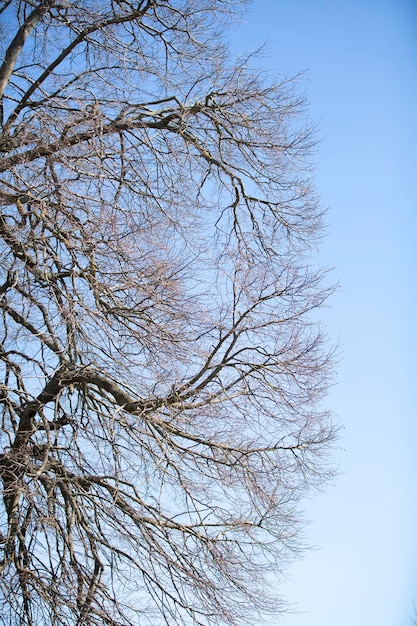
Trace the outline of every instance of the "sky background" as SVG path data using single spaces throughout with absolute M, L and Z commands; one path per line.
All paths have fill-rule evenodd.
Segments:
M 312 521 L 306 532 L 311 544 L 317 547 L 291 568 L 282 589 L 299 613 L 287 615 L 270 623 L 285 626 L 412 626 L 413 602 L 417 607 L 417 472 L 416 365 L 417 335 L 416 275 L 417 267 L 416 237 L 417 135 L 417 0 L 254 0 L 243 22 L 232 32 L 233 51 L 253 50 L 268 42 L 263 54 L 263 66 L 267 71 L 292 75 L 305 71 L 301 87 L 306 90 L 312 119 L 319 124 L 318 137 L 322 139 L 315 160 L 317 167 L 317 185 L 328 212 L 329 233 L 323 244 L 321 258 L 324 265 L 336 266 L 332 276 L 341 286 L 321 316 L 333 341 L 341 344 L 337 386 L 332 389 L 328 404 L 344 427 L 335 459 L 341 470 L 335 485 L 306 504 L 306 516 Z

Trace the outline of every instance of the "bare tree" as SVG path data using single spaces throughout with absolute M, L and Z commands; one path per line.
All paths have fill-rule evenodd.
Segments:
M 283 605 L 265 591 L 265 583 L 299 548 L 300 513 L 297 503 L 309 488 L 322 484 L 330 472 L 325 454 L 335 432 L 321 402 L 331 374 L 330 359 L 312 313 L 328 295 L 320 273 L 308 267 L 308 254 L 321 232 L 321 210 L 309 180 L 309 156 L 313 144 L 296 81 L 282 80 L 274 85 L 251 67 L 251 58 L 231 64 L 219 34 L 241 1 L 224 0 L 2 0 L 0 188 L 1 429 L 1 623 L 21 625 L 252 624 L 257 612 L 282 611 Z

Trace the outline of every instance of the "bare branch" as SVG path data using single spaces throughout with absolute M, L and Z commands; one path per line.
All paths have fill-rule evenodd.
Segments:
M 5 122 L 0 139 L 0 424 L 0 611 L 6 624 L 116 626 L 167 624 L 213 626 L 263 623 L 263 616 L 286 610 L 275 589 L 268 593 L 269 572 L 279 577 L 288 561 L 302 550 L 300 501 L 309 490 L 320 487 L 334 474 L 326 456 L 337 432 L 322 403 L 332 376 L 332 355 L 317 321 L 317 311 L 330 294 L 325 272 L 311 264 L 310 252 L 322 235 L 322 211 L 311 181 L 309 159 L 314 140 L 295 81 L 285 78 L 271 84 L 255 66 L 255 56 L 231 63 L 220 38 L 222 27 L 241 4 L 230 0 L 121 0 L 41 2 L 3 2 L 2 13 L 13 35 L 4 43 L 1 91 Z
M 20 53 L 28 37 L 39 21 L 54 3 L 54 0 L 42 0 L 37 7 L 33 10 L 20 27 L 6 51 L 3 63 L 0 68 L 0 100 L 3 96 L 3 95 Z

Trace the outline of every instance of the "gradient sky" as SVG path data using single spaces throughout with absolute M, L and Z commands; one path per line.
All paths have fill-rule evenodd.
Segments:
M 333 277 L 342 285 L 322 315 L 330 337 L 341 345 L 337 384 L 332 390 L 328 404 L 344 427 L 336 458 L 341 474 L 333 486 L 306 504 L 307 517 L 312 521 L 306 533 L 314 549 L 288 571 L 289 579 L 282 589 L 300 613 L 287 615 L 270 623 L 285 626 L 412 626 L 413 603 L 417 604 L 417 452 L 416 354 L 417 350 L 416 244 L 417 130 L 417 2 L 413 0 L 255 0 L 232 36 L 233 51 L 254 50 L 267 41 L 262 63 L 267 71 L 292 75 L 304 70 L 311 117 L 319 124 L 318 136 L 322 139 L 315 161 L 317 165 L 317 185 L 328 212 L 329 233 L 322 247 L 321 262 L 335 267 Z

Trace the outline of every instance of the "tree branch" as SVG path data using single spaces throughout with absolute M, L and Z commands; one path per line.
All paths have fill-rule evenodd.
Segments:
M 0 68 L 0 99 L 2 99 L 4 93 L 18 57 L 28 36 L 42 17 L 54 4 L 56 0 L 42 0 L 39 5 L 35 8 L 22 25 L 6 51 L 4 61 Z

